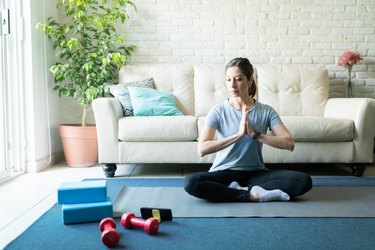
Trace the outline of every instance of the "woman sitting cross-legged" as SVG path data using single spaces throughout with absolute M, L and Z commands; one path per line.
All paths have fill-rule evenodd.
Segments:
M 212 166 L 208 172 L 202 172 L 194 173 L 185 177 L 184 181 L 186 192 L 195 197 L 217 202 L 253 202 L 286 201 L 294 197 L 302 195 L 312 188 L 312 181 L 310 176 L 301 172 L 285 170 L 269 170 L 264 166 L 262 154 L 262 145 L 266 144 L 279 149 L 294 150 L 294 140 L 276 112 L 272 107 L 258 102 L 254 98 L 256 91 L 256 86 L 253 75 L 253 68 L 249 60 L 245 58 L 235 58 L 228 63 L 225 71 L 226 85 L 231 97 L 222 103 L 211 108 L 207 116 L 206 122 L 198 144 L 198 152 L 202 156 L 216 152 L 216 157 Z M 271 129 L 274 135 L 266 135 L 267 129 Z M 214 139 L 216 131 L 218 139 Z

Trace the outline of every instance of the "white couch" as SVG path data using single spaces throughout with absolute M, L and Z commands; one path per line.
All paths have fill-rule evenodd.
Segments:
M 157 89 L 173 93 L 178 107 L 185 116 L 160 116 L 156 117 L 134 116 L 124 117 L 122 107 L 116 98 L 99 98 L 94 100 L 93 107 L 96 122 L 99 148 L 99 160 L 107 177 L 114 177 L 116 164 L 133 163 L 212 163 L 215 155 L 213 154 L 200 158 L 197 153 L 197 141 L 207 113 L 212 106 L 228 98 L 228 94 L 225 84 L 224 65 L 151 64 L 126 65 L 120 69 L 119 78 L 120 83 L 134 82 L 153 77 Z M 368 98 L 329 98 L 329 82 L 327 69 L 318 66 L 286 65 L 255 65 L 258 88 L 256 100 L 270 105 L 279 113 L 284 123 L 294 137 L 296 149 L 292 152 L 277 149 L 263 145 L 264 163 L 346 163 L 351 166 L 354 175 L 361 176 L 367 164 L 372 162 L 375 131 L 375 100 Z

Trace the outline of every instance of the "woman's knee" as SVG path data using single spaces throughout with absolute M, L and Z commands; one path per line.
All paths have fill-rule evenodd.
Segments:
M 193 195 L 197 192 L 195 191 L 197 186 L 200 182 L 201 180 L 200 176 L 202 176 L 198 173 L 194 173 L 189 175 L 184 178 L 184 188 L 186 192 L 192 195 Z
M 306 192 L 310 190 L 311 190 L 313 185 L 311 176 L 306 174 L 305 180 L 305 184 Z
M 299 191 L 299 195 L 305 194 L 307 192 L 312 189 L 312 179 L 310 175 L 303 173 L 299 173 L 298 178 L 299 185 L 298 185 L 300 190 Z

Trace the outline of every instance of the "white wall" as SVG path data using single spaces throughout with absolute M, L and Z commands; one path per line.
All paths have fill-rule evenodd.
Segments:
M 358 50 L 365 58 L 361 64 L 354 66 L 353 71 L 354 97 L 375 97 L 375 0 L 214 0 L 135 0 L 138 12 L 130 11 L 131 18 L 126 25 L 119 26 L 121 32 L 126 34 L 129 42 L 137 45 L 138 49 L 129 63 L 168 63 L 224 64 L 234 57 L 239 56 L 248 57 L 254 65 L 259 64 L 322 64 L 328 68 L 330 75 L 330 97 L 344 97 L 345 81 L 347 74 L 344 68 L 336 65 L 338 57 L 346 50 Z M 71 115 L 77 108 L 70 100 L 64 100 L 64 119 L 69 122 L 73 119 Z
M 57 16 L 56 5 L 57 0 L 34 0 L 32 1 L 23 1 L 24 35 L 24 48 L 25 54 L 24 59 L 26 104 L 25 106 L 26 112 L 27 167 L 28 171 L 39 171 L 49 166 L 61 156 L 62 147 L 58 131 L 58 126 L 62 120 L 61 100 L 56 93 L 52 93 L 53 79 L 47 69 L 55 62 L 54 53 L 51 46 L 45 38 L 41 30 L 36 29 L 37 22 L 43 22 L 43 19 L 52 16 Z M 52 154 L 52 162 L 50 162 L 50 154 Z
M 156 62 L 197 63 L 225 63 L 235 56 L 247 56 L 253 64 L 323 64 L 329 68 L 331 79 L 331 96 L 343 96 L 344 82 L 340 79 L 347 78 L 344 68 L 336 65 L 338 56 L 346 50 L 357 50 L 364 55 L 365 59 L 362 64 L 354 67 L 355 96 L 375 97 L 375 1 L 371 0 L 209 0 L 135 0 L 138 10 L 121 30 L 127 34 L 130 41 L 139 47 L 131 63 Z

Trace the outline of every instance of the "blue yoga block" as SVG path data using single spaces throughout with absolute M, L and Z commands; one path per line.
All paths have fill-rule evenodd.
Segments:
M 93 181 L 71 182 L 66 182 L 60 185 L 58 189 L 57 196 L 57 204 L 70 204 L 81 203 L 98 202 L 102 202 L 107 200 L 107 188 L 105 179 L 98 181 Z
M 99 221 L 106 217 L 113 217 L 113 206 L 111 201 L 108 196 L 107 201 L 103 202 L 86 203 L 74 204 L 62 204 L 62 220 L 63 224 L 69 224 L 87 222 L 92 222 Z

